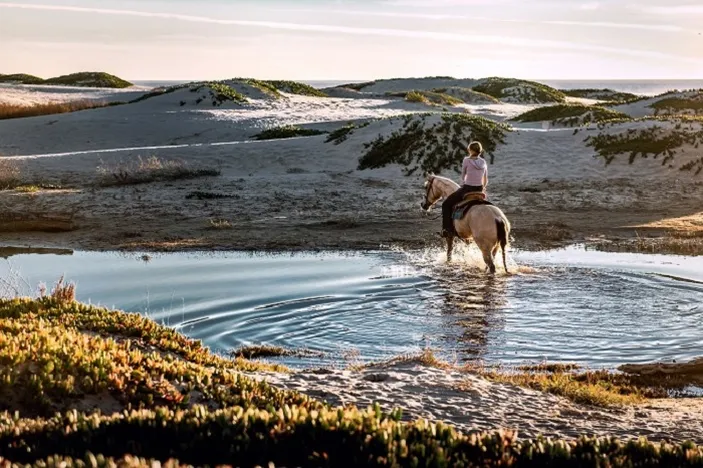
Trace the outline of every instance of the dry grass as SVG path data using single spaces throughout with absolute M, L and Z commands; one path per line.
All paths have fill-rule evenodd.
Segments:
M 57 282 L 49 295 L 47 295 L 46 286 L 42 284 L 39 288 L 39 295 L 41 299 L 50 298 L 61 304 L 70 304 L 76 301 L 76 294 L 75 296 L 76 288 L 75 283 L 64 283 L 64 276 L 61 276 Z
M 191 168 L 186 162 L 179 160 L 164 160 L 154 156 L 146 158 L 138 157 L 136 160 L 111 164 L 102 163 L 97 169 L 100 178 L 99 184 L 103 186 L 120 186 L 140 184 L 161 181 L 188 179 L 209 176 L 220 176 L 220 170 L 211 168 Z
M 452 363 L 438 357 L 432 349 L 425 349 L 419 354 L 396 357 L 379 363 L 349 365 L 348 370 L 357 371 L 375 368 L 382 368 L 405 363 L 416 364 L 434 368 L 476 375 L 494 382 L 524 387 L 564 397 L 576 403 L 604 407 L 615 407 L 645 403 L 648 399 L 667 398 L 671 392 L 680 391 L 692 382 L 687 376 L 677 375 L 666 376 L 656 375 L 633 375 L 625 373 L 616 373 L 603 370 L 590 371 L 582 370 L 575 364 L 551 363 L 543 363 L 536 365 L 527 365 L 514 368 L 488 367 L 473 363 L 465 364 Z
M 232 228 L 232 224 L 229 220 L 223 219 L 210 219 L 208 224 L 209 228 L 214 229 L 221 230 L 226 229 L 230 229 Z
M 696 230 L 694 231 L 670 231 L 666 235 L 659 237 L 642 237 L 638 236 L 633 239 L 627 239 L 604 243 L 595 244 L 596 249 L 601 251 L 620 252 L 628 252 L 683 255 L 703 255 L 703 230 Z
M 122 103 L 112 103 L 92 101 L 74 101 L 72 102 L 61 102 L 34 104 L 29 106 L 4 103 L 0 103 L 0 120 L 8 119 L 34 117 L 38 116 L 67 113 L 91 109 L 107 107 L 120 104 Z
M 19 185 L 21 173 L 19 165 L 13 160 L 0 157 L 0 190 L 6 190 L 15 188 Z

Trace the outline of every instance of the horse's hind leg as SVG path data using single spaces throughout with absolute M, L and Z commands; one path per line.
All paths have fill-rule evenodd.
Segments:
M 452 256 L 453 247 L 454 239 L 453 237 L 448 237 L 446 238 L 447 246 L 447 262 L 451 262 Z
M 484 261 L 488 269 L 491 274 L 495 274 L 496 270 L 494 259 L 494 255 L 493 251 L 496 249 L 484 245 L 480 245 L 479 247 L 482 253 Z

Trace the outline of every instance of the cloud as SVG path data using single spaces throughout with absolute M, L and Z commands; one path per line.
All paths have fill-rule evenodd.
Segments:
M 598 2 L 588 2 L 590 3 L 586 3 L 579 5 L 578 9 L 583 10 L 596 10 L 600 9 L 602 3 Z
M 632 6 L 633 9 L 639 9 L 648 13 L 659 15 L 703 15 L 703 4 L 699 4 L 697 5 L 678 5 L 656 6 L 648 6 L 644 7 L 638 6 Z
M 39 4 L 25 4 L 0 2 L 0 8 L 7 8 L 52 11 L 153 18 L 190 22 L 241 26 L 292 31 L 315 32 L 352 35 L 390 37 L 492 45 L 499 45 L 524 48 L 540 48 L 614 54 L 626 56 L 690 62 L 698 64 L 700 60 L 689 57 L 679 56 L 658 52 L 570 42 L 514 37 L 456 33 L 432 31 L 378 28 L 348 27 L 344 26 L 265 21 L 222 19 L 203 16 L 185 15 L 172 13 L 139 11 Z

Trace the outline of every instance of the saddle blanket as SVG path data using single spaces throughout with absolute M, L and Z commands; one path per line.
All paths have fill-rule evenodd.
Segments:
M 479 205 L 493 205 L 492 203 L 486 200 L 486 194 L 479 192 L 474 193 L 470 193 L 465 196 L 463 200 L 454 207 L 452 218 L 456 220 L 462 219 L 468 212 L 472 207 Z

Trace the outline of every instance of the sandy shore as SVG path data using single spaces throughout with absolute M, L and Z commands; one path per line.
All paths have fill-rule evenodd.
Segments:
M 530 439 L 540 435 L 557 438 L 577 438 L 583 435 L 627 439 L 645 437 L 650 440 L 691 441 L 702 443 L 703 403 L 698 399 L 673 399 L 653 400 L 647 404 L 620 408 L 598 408 L 574 403 L 564 398 L 520 387 L 492 382 L 470 373 L 433 368 L 409 362 L 360 370 L 331 370 L 327 369 L 297 372 L 290 374 L 257 374 L 253 376 L 279 387 L 298 391 L 334 405 L 354 405 L 365 408 L 377 401 L 385 411 L 403 407 L 403 417 L 410 420 L 419 418 L 450 423 L 465 432 L 505 429 L 516 430 L 520 438 Z

